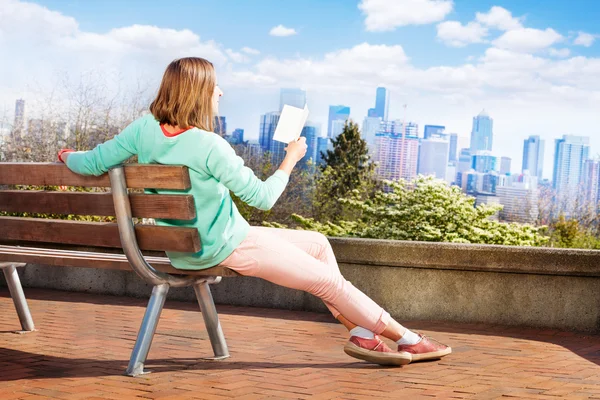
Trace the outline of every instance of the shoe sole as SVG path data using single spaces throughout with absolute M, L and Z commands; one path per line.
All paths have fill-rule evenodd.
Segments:
M 448 348 L 436 352 L 432 352 L 419 354 L 411 354 L 412 358 L 412 362 L 431 360 L 439 359 L 447 355 L 452 353 L 452 350 L 449 346 Z
M 408 364 L 412 361 L 412 357 L 410 353 L 383 353 L 364 349 L 350 342 L 348 342 L 344 347 L 344 352 L 350 356 L 359 359 L 381 365 L 395 365 L 395 366 Z

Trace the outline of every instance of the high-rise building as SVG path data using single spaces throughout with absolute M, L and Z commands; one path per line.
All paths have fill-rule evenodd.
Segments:
M 285 104 L 300 108 L 304 108 L 306 104 L 306 91 L 296 88 L 284 88 L 280 90 L 280 106 L 279 111 L 281 112 Z
M 584 199 L 587 203 L 594 204 L 600 202 L 600 160 L 596 160 L 588 159 L 584 163 L 582 178 L 582 184 L 584 191 Z
M 323 137 L 318 137 L 317 140 L 317 150 L 316 159 L 317 165 L 321 165 L 324 164 L 324 157 L 327 153 L 327 150 L 330 150 L 331 146 L 331 142 L 329 138 Z
M 449 140 L 450 144 L 449 149 L 449 159 L 448 161 L 452 163 L 456 163 L 457 159 L 458 139 L 458 135 L 455 133 L 450 133 L 449 136 Z
M 271 156 L 271 163 L 277 166 L 282 163 L 286 155 L 285 149 L 287 146 L 287 144 L 279 141 L 271 140 L 270 146 L 268 150 Z
M 394 180 L 398 180 L 401 178 L 408 180 L 414 178 L 417 174 L 418 153 L 419 147 L 419 140 L 417 136 L 404 136 L 392 133 L 381 132 L 376 135 L 376 145 L 377 151 L 375 159 L 378 163 L 376 173 L 381 179 Z
M 244 147 L 244 153 L 245 159 L 255 158 L 259 158 L 262 157 L 263 151 L 263 150 L 259 142 L 255 140 L 249 140 Z
M 344 125 L 349 118 L 350 112 L 350 107 L 341 105 L 329 106 L 328 127 L 327 136 L 331 139 L 335 138 L 343 131 Z
M 315 126 L 307 125 L 303 128 L 301 135 L 306 138 L 307 150 L 305 157 L 301 160 L 300 165 L 302 167 L 306 167 L 310 161 L 314 165 L 317 161 L 318 139 L 317 134 L 317 130 Z
M 499 185 L 500 187 L 501 178 L 499 174 L 495 171 L 491 171 L 493 172 L 483 174 L 481 188 L 481 192 L 486 193 L 490 193 L 495 194 Z
M 443 138 L 430 138 L 421 140 L 418 161 L 418 173 L 424 175 L 432 175 L 440 179 L 445 179 L 448 162 L 449 142 Z
M 459 158 L 458 156 L 457 172 L 465 172 L 471 169 L 472 162 L 472 158 L 471 153 L 469 148 L 464 148 L 460 150 Z
M 221 136 L 225 136 L 227 133 L 227 128 L 226 117 L 224 116 L 215 116 L 214 123 L 214 132 L 220 135 Z
M 531 176 L 536 176 L 541 180 L 543 176 L 544 148 L 545 142 L 538 135 L 533 135 L 524 140 L 523 155 L 522 168 L 522 172 L 528 170 Z
M 471 136 L 471 153 L 474 154 L 478 151 L 491 151 L 493 143 L 493 119 L 483 110 L 479 115 L 473 118 L 473 124 Z
M 561 201 L 570 198 L 574 198 L 578 191 L 582 176 L 584 163 L 589 157 L 589 137 L 570 135 L 564 135 L 563 138 L 555 140 L 554 168 L 553 175 L 553 186 L 558 196 Z
M 381 118 L 377 117 L 365 117 L 362 127 L 362 137 L 366 142 L 368 147 L 369 155 L 373 158 L 376 152 L 375 143 L 375 139 L 376 135 L 381 129 Z
M 275 132 L 276 127 L 280 117 L 280 112 L 269 112 L 261 116 L 260 125 L 259 138 L 259 142 L 261 147 L 263 151 L 269 151 L 271 143 L 273 140 L 273 136 Z
M 22 134 L 25 128 L 25 100 L 21 99 L 17 99 L 15 105 L 15 115 L 14 119 L 13 130 Z
M 448 164 L 446 170 L 446 175 L 445 179 L 448 184 L 456 184 L 457 166 L 454 164 Z
M 477 151 L 472 157 L 472 161 L 471 168 L 478 172 L 483 173 L 487 173 L 493 171 L 498 171 L 498 158 L 494 156 L 488 151 Z
M 425 125 L 424 128 L 424 139 L 428 139 L 432 137 L 442 138 L 445 134 L 445 126 L 429 125 Z
M 500 164 L 500 174 L 504 175 L 512 173 L 511 172 L 511 163 L 512 159 L 508 157 L 501 157 Z
M 406 124 L 406 129 L 402 120 L 395 120 L 393 121 L 382 121 L 380 129 L 380 132 L 393 134 L 398 135 L 404 135 L 414 137 L 418 137 L 418 123 L 408 122 Z
M 386 88 L 382 87 L 378 87 L 376 90 L 376 94 L 375 113 L 371 116 L 376 116 L 381 118 L 385 121 L 389 120 L 388 119 L 389 103 L 390 99 L 389 92 Z
M 529 223 L 533 223 L 537 220 L 539 212 L 538 197 L 539 199 L 538 179 L 527 172 L 519 176 L 517 180 L 501 186 L 497 186 L 496 193 L 500 203 L 504 206 L 500 213 L 500 217 L 504 220 L 513 222 Z
M 240 144 L 244 142 L 244 130 L 239 128 L 236 128 L 232 133 L 228 140 L 229 140 L 230 143 L 235 145 Z

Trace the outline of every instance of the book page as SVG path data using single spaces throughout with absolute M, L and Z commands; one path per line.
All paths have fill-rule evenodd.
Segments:
M 308 116 L 309 112 L 307 105 L 305 105 L 304 109 L 299 108 L 288 105 L 284 105 L 281 115 L 274 134 L 273 139 L 287 144 L 297 140 L 299 138 Z

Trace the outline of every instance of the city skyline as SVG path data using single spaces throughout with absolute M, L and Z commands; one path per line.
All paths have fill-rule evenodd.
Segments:
M 592 149 L 600 149 L 600 135 L 590 130 L 600 125 L 600 69 L 600 49 L 596 24 L 600 11 L 600 3 L 578 0 L 567 3 L 552 0 L 542 3 L 501 0 L 492 2 L 469 0 L 418 1 L 409 9 L 407 0 L 380 2 L 369 0 L 319 2 L 312 0 L 282 8 L 273 0 L 253 4 L 222 1 L 164 3 L 150 0 L 138 8 L 127 2 L 37 0 L 33 1 L 4 0 L 0 15 L 5 22 L 0 28 L 0 52 L 11 55 L 13 62 L 0 65 L 3 82 L 0 89 L 0 113 L 6 110 L 12 119 L 15 98 L 27 99 L 33 111 L 36 97 L 42 102 L 64 80 L 76 87 L 83 75 L 99 79 L 111 96 L 117 89 L 129 94 L 141 84 L 154 94 L 166 65 L 175 57 L 202 56 L 215 63 L 219 83 L 226 93 L 221 102 L 221 115 L 226 115 L 230 126 L 244 129 L 250 139 L 257 139 L 260 116 L 267 110 L 278 110 L 279 88 L 297 87 L 307 91 L 311 108 L 311 120 L 326 128 L 329 105 L 342 104 L 351 107 L 351 119 L 360 124 L 373 104 L 372 88 L 383 87 L 389 89 L 389 120 L 405 118 L 423 125 L 441 125 L 460 136 L 459 149 L 468 142 L 472 117 L 485 108 L 494 118 L 494 152 L 513 158 L 513 169 L 518 172 L 522 159 L 516 142 L 536 134 L 548 143 L 565 134 L 589 134 Z M 544 168 L 545 178 L 551 177 L 553 161 L 546 157 Z M 286 28 L 273 31 L 279 24 Z

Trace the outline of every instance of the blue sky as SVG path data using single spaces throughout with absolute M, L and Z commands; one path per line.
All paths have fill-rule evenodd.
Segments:
M 390 116 L 403 118 L 402 104 L 408 104 L 407 118 L 420 124 L 441 124 L 462 137 L 461 145 L 467 146 L 473 117 L 485 108 L 494 119 L 495 153 L 513 158 L 513 171 L 520 169 L 521 141 L 533 133 L 546 138 L 546 172 L 550 176 L 553 139 L 565 134 L 584 134 L 592 137 L 592 154 L 600 153 L 600 55 L 599 30 L 600 2 L 588 0 L 534 2 L 510 0 L 307 0 L 301 1 L 245 0 L 125 1 L 109 0 L 0 0 L 0 54 L 11 54 L 11 63 L 0 64 L 0 74 L 6 78 L 0 84 L 0 104 L 5 110 L 14 107 L 14 98 L 22 97 L 29 101 L 43 91 L 51 92 L 59 75 L 74 80 L 90 71 L 118 78 L 122 86 L 142 81 L 154 89 L 168 61 L 186 55 L 202 56 L 214 61 L 225 93 L 220 112 L 227 117 L 230 130 L 241 126 L 250 138 L 257 136 L 260 114 L 277 108 L 279 87 L 300 87 L 307 90 L 312 122 L 324 124 L 329 104 L 344 104 L 352 107 L 351 117 L 360 124 L 374 101 L 375 86 L 384 85 L 391 90 Z M 295 31 L 291 36 L 273 36 L 269 32 L 278 25 Z

